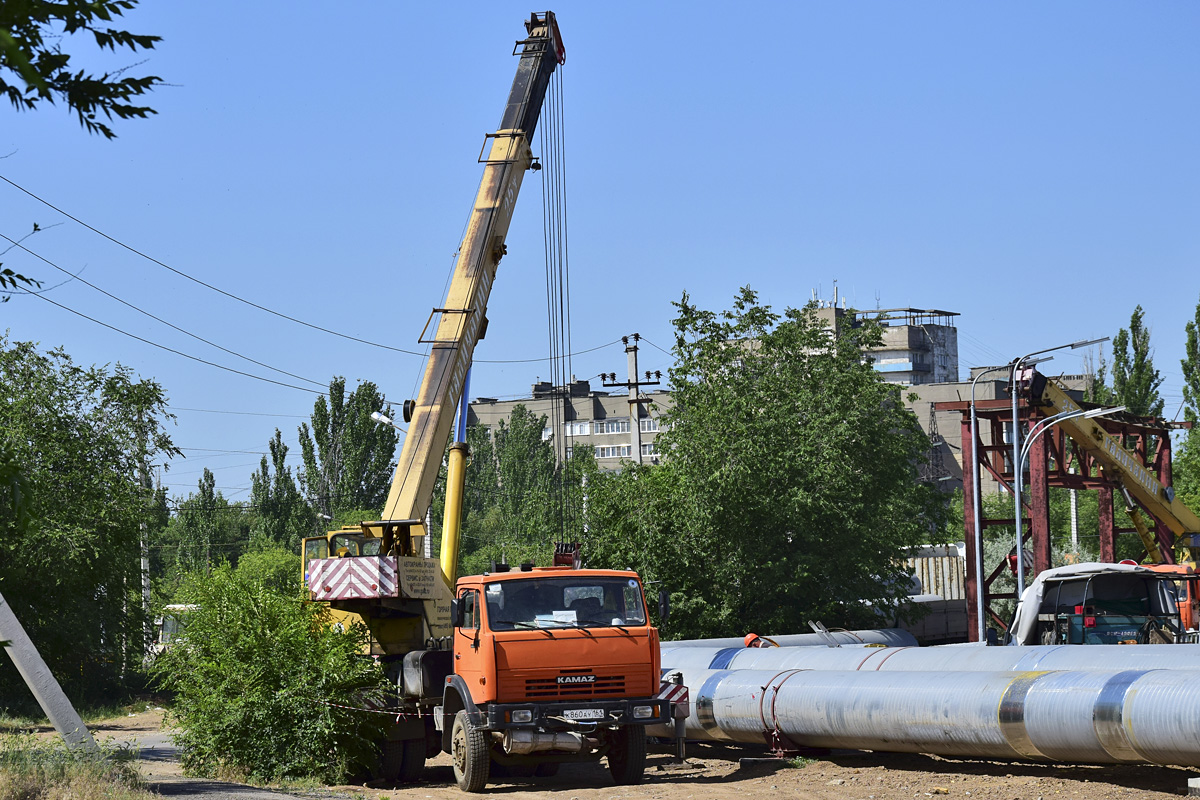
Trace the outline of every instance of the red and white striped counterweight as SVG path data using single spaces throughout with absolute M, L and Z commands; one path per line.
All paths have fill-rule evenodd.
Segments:
M 399 581 L 396 558 L 391 556 L 362 556 L 356 557 L 311 560 L 306 578 L 312 600 L 325 600 L 368 599 L 386 597 L 398 597 Z

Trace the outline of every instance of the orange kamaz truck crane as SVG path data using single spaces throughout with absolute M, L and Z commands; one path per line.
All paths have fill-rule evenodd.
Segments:
M 464 791 L 481 792 L 493 773 L 520 771 L 549 775 L 564 761 L 606 758 L 614 781 L 623 784 L 641 782 L 646 752 L 645 726 L 667 721 L 675 709 L 658 695 L 660 680 L 658 634 L 649 621 L 641 580 L 634 572 L 581 569 L 577 546 L 559 546 L 552 567 L 496 568 L 492 573 L 455 579 L 467 445 L 461 440 L 450 445 L 445 526 L 439 560 L 424 557 L 424 518 L 446 447 L 474 348 L 487 327 L 486 308 L 524 172 L 539 168 L 529 148 L 551 76 L 566 57 L 555 16 L 534 13 L 527 23 L 516 74 L 499 130 L 486 136 L 483 175 L 443 308 L 435 308 L 419 339 L 432 349 L 417 399 L 403 404 L 409 426 L 382 518 L 305 540 L 303 554 L 306 585 L 313 600 L 328 603 L 344 623 L 361 622 L 370 632 L 370 654 L 383 660 L 397 689 L 393 707 L 398 719 L 381 748 L 381 776 L 410 781 L 420 775 L 426 758 L 442 750 L 451 754 L 456 782 Z

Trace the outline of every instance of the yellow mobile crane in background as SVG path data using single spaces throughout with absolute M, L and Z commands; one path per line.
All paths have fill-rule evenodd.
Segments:
M 1172 488 L 1163 486 L 1156 474 L 1142 463 L 1138 456 L 1126 449 L 1119 438 L 1105 431 L 1096 419 L 1078 417 L 1062 419 L 1056 425 L 1101 467 L 1104 477 L 1117 483 L 1126 503 L 1126 509 L 1136 528 L 1150 560 L 1155 563 L 1168 562 L 1137 504 L 1139 504 L 1175 534 L 1175 560 L 1194 562 L 1199 543 L 1194 537 L 1200 534 L 1200 519 L 1181 501 L 1176 498 Z M 1031 402 L 1044 408 L 1050 414 L 1080 410 L 1080 406 L 1054 381 L 1030 368 L 1021 380 L 1027 385 Z
M 578 545 L 560 542 L 551 567 L 497 565 L 490 574 L 457 579 L 459 529 L 466 460 L 465 413 L 460 412 L 459 437 L 450 447 L 445 520 L 439 561 L 423 556 L 426 532 L 423 520 L 451 433 L 456 402 L 466 400 L 465 383 L 474 348 L 485 332 L 487 304 L 524 172 L 539 167 L 529 146 L 553 72 L 566 57 L 555 17 L 550 11 L 528 19 L 517 71 L 499 130 L 486 136 L 483 177 L 459 252 L 444 307 L 434 309 L 419 339 L 432 349 L 417 399 L 404 402 L 404 420 L 410 423 L 381 519 L 304 540 L 304 573 L 311 600 L 327 602 L 346 623 L 362 622 L 370 632 L 370 654 L 381 658 L 398 693 L 388 711 L 398 716 L 381 748 L 381 777 L 411 781 L 420 775 L 426 758 L 441 750 L 451 754 L 456 782 L 465 791 L 481 791 L 492 774 L 506 768 L 551 775 L 561 762 L 606 758 L 615 783 L 640 783 L 646 756 L 645 727 L 687 712 L 683 705 L 655 694 L 661 691 L 657 629 L 651 626 L 640 577 L 629 571 L 581 569 Z
M 1141 456 L 1125 448 L 1120 438 L 1107 432 L 1096 419 L 1077 416 L 1060 418 L 1056 425 L 1098 465 L 1103 477 L 1117 485 L 1146 552 L 1146 564 L 1129 561 L 1118 564 L 1082 563 L 1046 570 L 1036 577 L 1020 600 L 1009 629 L 1009 643 L 1022 644 L 1194 643 L 1200 639 L 1200 578 L 1194 570 L 1200 519 L 1145 465 Z M 1029 368 L 1018 377 L 1022 388 L 1027 391 L 1031 403 L 1041 407 L 1048 416 L 1083 410 L 1058 383 Z M 1142 508 L 1174 533 L 1173 549 L 1163 549 Z

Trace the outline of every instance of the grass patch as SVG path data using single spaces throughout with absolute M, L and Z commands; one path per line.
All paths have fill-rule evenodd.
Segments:
M 69 749 L 59 740 L 38 739 L 30 734 L 0 734 L 0 800 L 55 800 L 68 797 L 74 800 L 153 800 L 156 796 L 142 788 L 141 781 L 132 763 L 133 753 L 127 749 L 101 746 L 98 752 L 90 753 Z
M 788 760 L 788 766 L 791 768 L 804 768 L 812 764 L 816 763 L 816 759 L 801 756 L 797 756 Z
M 76 709 L 85 724 L 127 717 L 131 714 L 141 713 L 163 704 L 154 698 L 140 697 L 125 703 L 108 703 L 87 708 Z M 0 707 L 0 734 L 19 733 L 34 731 L 50 731 L 54 728 L 43 714 L 25 713 Z

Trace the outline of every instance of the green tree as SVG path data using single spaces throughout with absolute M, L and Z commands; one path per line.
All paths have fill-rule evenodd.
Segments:
M 1192 319 L 1185 324 L 1185 357 L 1180 361 L 1184 380 L 1183 390 L 1185 419 L 1192 422 L 1200 421 L 1200 302 L 1198 302 Z
M 275 544 L 294 550 L 299 547 L 300 539 L 313 534 L 315 516 L 301 494 L 290 468 L 286 464 L 288 449 L 282 440 L 280 429 L 275 429 L 274 436 L 269 442 L 270 463 L 267 456 L 262 457 L 259 470 L 251 475 L 251 505 L 254 510 L 253 538 L 265 544 Z
M 1085 381 L 1084 400 L 1101 405 L 1116 405 L 1116 397 L 1108 383 L 1108 365 L 1104 357 L 1103 344 L 1098 349 L 1097 362 L 1093 363 L 1090 354 L 1085 354 L 1084 361 L 1086 377 Z
M 286 596 L 295 596 L 301 589 L 301 560 L 298 549 L 286 549 L 275 546 L 269 546 L 261 549 L 253 550 L 242 555 L 238 561 L 236 573 L 251 585 L 261 587 Z
M 670 372 L 673 406 L 664 416 L 668 427 L 657 439 L 665 456 L 661 466 L 630 467 L 619 474 L 599 476 L 589 487 L 589 552 L 609 567 L 636 567 L 645 579 L 661 581 L 672 590 L 673 614 L 665 629 L 667 636 L 700 636 L 804 630 L 809 619 L 836 625 L 861 621 L 863 600 L 886 605 L 903 595 L 907 586 L 891 579 L 901 571 L 902 549 L 940 536 L 946 500 L 916 476 L 929 444 L 914 415 L 901 404 L 899 387 L 883 382 L 863 353 L 882 339 L 876 326 L 847 327 L 836 337 L 809 308 L 776 314 L 745 287 L 729 311 L 716 313 L 693 306 L 687 295 L 677 304 L 675 366 Z
M 1144 326 L 1142 306 L 1138 305 L 1132 314 L 1129 329 L 1120 329 L 1113 341 L 1112 389 L 1117 403 L 1127 406 L 1129 413 L 1140 416 L 1162 416 L 1164 403 L 1158 391 L 1162 381 L 1160 373 L 1153 365 L 1149 329 Z
M 205 573 L 218 564 L 228 560 L 234 563 L 250 542 L 250 519 L 243 506 L 229 501 L 215 485 L 215 476 L 205 467 L 197 490 L 179 503 L 178 510 L 167 530 L 168 546 L 174 547 L 176 568 L 181 573 L 198 572 Z
M 5 335 L 0 340 L 0 450 L 8 449 L 9 472 L 17 466 L 24 477 L 29 525 L 22 527 L 14 513 L 0 509 L 0 589 L 69 695 L 89 701 L 121 687 L 121 676 L 137 670 L 144 650 L 140 589 L 140 523 L 152 523 L 154 512 L 137 477 L 143 458 L 169 457 L 178 453 L 162 426 L 170 419 L 163 390 L 156 382 L 135 379 L 127 367 L 86 368 L 75 365 L 63 350 L 41 352 L 31 343 L 11 342 Z M 0 705 L 23 702 L 22 683 L 6 664 L 0 664 Z
M 7 533 L 16 533 L 23 532 L 29 520 L 29 482 L 8 441 L 0 440 L 0 531 Z
M 202 776 L 244 776 L 263 782 L 307 778 L 337 783 L 376 758 L 375 743 L 391 718 L 357 710 L 385 700 L 383 671 L 377 661 L 359 655 L 366 642 L 365 628 L 334 626 L 326 605 L 305 602 L 296 590 L 296 579 L 280 588 L 281 566 L 291 555 L 279 552 L 237 566 L 221 565 L 201 580 L 190 580 L 180 592 L 180 600 L 198 605 L 189 615 L 183 640 L 157 659 L 152 670 L 165 687 L 176 693 L 172 711 L 178 726 L 183 766 L 189 773 Z M 298 556 L 292 574 L 298 576 Z
M 28 287 L 37 288 L 41 287 L 41 282 L 27 277 L 15 272 L 8 268 L 0 269 L 0 303 L 7 303 L 11 298 L 11 293 L 20 288 L 20 283 Z
M 163 82 L 158 76 L 125 77 L 126 67 L 96 75 L 71 63 L 72 56 L 63 50 L 63 40 L 75 34 L 90 35 L 99 50 L 125 48 L 133 52 L 152 49 L 161 37 L 135 34 L 109 27 L 113 20 L 136 6 L 138 0 L 60 0 L 54 3 L 42 0 L 6 0 L 0 6 L 0 90 L 18 110 L 32 110 L 41 102 L 62 102 L 75 113 L 84 129 L 111 139 L 116 135 L 100 118 L 111 119 L 145 118 L 156 111 L 131 103 Z
M 500 521 L 504 529 L 526 541 L 547 541 L 556 530 L 552 513 L 552 494 L 556 463 L 552 439 L 542 439 L 548 418 L 537 415 L 522 405 L 516 405 L 507 421 L 500 420 L 494 433 L 495 470 L 499 481 L 498 506 L 501 512 Z
M 459 571 L 466 575 L 488 569 L 491 561 L 506 561 L 512 564 L 528 561 L 546 566 L 553 551 L 552 544 L 561 528 L 559 487 L 564 471 L 557 463 L 552 439 L 542 439 L 547 417 L 536 415 L 523 405 L 516 405 L 507 422 L 501 420 L 494 430 L 481 426 L 469 427 L 468 440 L 473 450 L 467 474 Z
M 1200 509 L 1200 303 L 1198 301 L 1193 319 L 1185 323 L 1185 357 L 1180 361 L 1184 380 L 1183 389 L 1185 419 L 1193 425 L 1186 433 L 1172 463 L 1174 488 L 1182 501 L 1193 510 Z
M 304 468 L 299 480 L 309 503 L 319 513 L 332 517 L 345 509 L 382 509 L 393 473 L 397 433 L 391 426 L 376 424 L 371 418 L 372 413 L 385 408 L 385 402 L 374 383 L 364 382 L 347 396 L 344 377 L 336 377 L 330 382 L 329 397 L 321 396 L 316 400 L 311 418 L 312 427 L 303 422 L 298 430 Z M 390 405 L 384 412 L 391 416 Z

